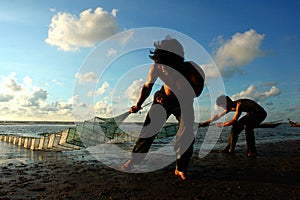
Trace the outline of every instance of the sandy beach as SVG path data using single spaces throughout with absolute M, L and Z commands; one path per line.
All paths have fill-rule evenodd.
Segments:
M 190 164 L 187 180 L 183 181 L 174 175 L 174 163 L 163 169 L 149 173 L 137 174 L 121 172 L 110 168 L 96 160 L 75 158 L 75 154 L 54 152 L 37 152 L 34 159 L 28 163 L 16 162 L 2 164 L 0 170 L 0 199 L 142 199 L 146 200 L 155 199 L 300 199 L 300 141 L 287 141 L 270 144 L 257 145 L 259 156 L 254 159 L 246 158 L 244 149 L 238 149 L 234 155 L 227 155 L 215 151 L 211 152 L 204 158 L 200 159 L 196 151 Z M 77 155 L 83 158 L 90 155 Z

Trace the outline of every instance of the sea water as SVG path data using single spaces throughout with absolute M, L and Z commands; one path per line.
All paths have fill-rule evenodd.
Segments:
M 42 160 L 48 155 L 43 153 L 43 152 L 26 149 L 13 144 L 0 141 L 0 165 L 10 163 L 27 163 L 31 161 Z M 300 127 L 292 127 L 287 123 L 283 123 L 276 128 L 256 128 L 255 131 L 256 144 L 273 143 L 281 141 L 294 140 L 300 140 Z M 21 124 L 23 125 L 0 125 L 0 134 L 12 134 L 17 135 L 38 137 L 42 133 L 56 133 L 75 126 L 69 125 L 38 124 L 36 125 Z M 216 132 L 220 132 L 211 142 L 213 146 L 212 150 L 222 149 L 226 146 L 231 127 L 225 127 L 221 129 L 215 126 L 211 127 L 210 134 Z M 206 141 L 205 139 L 210 137 L 207 132 L 208 128 L 206 127 L 201 127 L 196 131 L 195 151 L 199 151 L 201 147 Z M 166 146 L 174 144 L 174 138 L 164 138 L 156 139 L 151 149 L 158 150 Z M 116 144 L 120 147 L 129 155 L 135 142 L 127 143 L 122 144 Z M 238 138 L 237 148 L 245 148 L 245 135 L 243 131 Z M 73 152 L 66 152 L 63 154 L 57 152 L 53 152 L 52 156 L 62 159 L 63 155 L 77 155 Z M 130 124 L 127 124 L 126 130 L 130 130 Z M 83 158 L 82 151 L 77 156 Z M 107 144 L 107 148 L 110 145 L 117 145 L 115 144 Z M 136 131 L 133 125 L 132 130 Z M 85 157 L 86 160 L 92 157 Z M 171 154 L 172 148 L 169 148 Z
M 37 160 L 43 160 L 48 154 L 41 152 L 33 151 L 19 146 L 11 143 L 0 141 L 0 165 L 4 165 L 10 163 L 10 164 L 21 165 L 25 163 L 31 162 L 35 162 Z M 55 124 L 57 125 L 49 124 L 10 124 L 8 125 L 6 124 L 0 126 L 0 134 L 17 135 L 29 137 L 41 137 L 40 134 L 51 133 L 57 133 L 67 129 L 74 126 L 70 125 L 61 125 Z M 59 152 L 54 155 L 49 155 L 55 157 L 59 156 Z

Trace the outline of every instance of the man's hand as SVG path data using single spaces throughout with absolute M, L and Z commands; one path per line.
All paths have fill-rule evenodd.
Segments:
M 219 127 L 224 127 L 225 126 L 224 123 L 216 123 L 215 125 Z
M 210 125 L 210 122 L 206 121 L 206 122 L 199 123 L 199 127 L 206 127 Z
M 129 112 L 132 113 L 137 113 L 141 108 L 142 107 L 133 106 L 131 107 Z

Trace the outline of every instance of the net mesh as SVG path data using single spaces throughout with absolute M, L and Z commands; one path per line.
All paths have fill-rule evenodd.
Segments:
M 131 113 L 127 112 L 112 118 L 108 118 L 94 117 L 93 119 L 87 120 L 80 124 L 77 124 L 75 128 L 70 129 L 69 134 L 67 140 L 68 143 L 84 147 L 94 146 L 100 143 L 107 143 L 111 142 L 116 143 L 130 142 L 134 141 L 138 138 L 132 134 L 128 134 L 119 128 L 123 122 Z M 175 136 L 178 129 L 178 124 L 169 124 L 164 126 L 160 131 L 157 136 L 157 138 L 171 137 Z

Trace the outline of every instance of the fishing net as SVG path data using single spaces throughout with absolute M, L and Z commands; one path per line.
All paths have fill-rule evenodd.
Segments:
M 127 112 L 112 118 L 108 118 L 94 117 L 93 119 L 87 120 L 80 124 L 76 124 L 76 128 L 70 129 L 67 140 L 68 143 L 84 147 L 94 146 L 100 143 L 111 143 L 109 142 L 118 143 L 131 142 L 137 140 L 137 136 L 131 133 L 127 133 L 120 129 L 120 126 L 123 122 L 129 115 L 131 113 Z M 178 123 L 172 124 L 167 124 L 158 132 L 157 138 L 162 138 L 171 137 L 175 136 L 178 129 Z
M 115 138 L 117 136 L 115 135 L 126 134 L 120 129 L 119 128 L 120 124 L 128 117 L 130 113 L 126 112 L 118 116 L 112 118 L 108 118 L 94 117 L 93 119 L 87 120 L 82 123 L 77 124 L 75 128 L 69 133 L 67 140 L 68 143 L 75 144 L 81 146 L 87 147 L 90 146 L 94 146 L 100 143 L 105 143 Z

